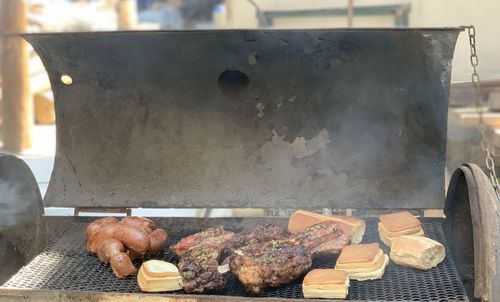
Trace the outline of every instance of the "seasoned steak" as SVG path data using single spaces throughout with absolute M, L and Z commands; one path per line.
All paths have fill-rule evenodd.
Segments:
M 342 236 L 342 230 L 338 224 L 332 221 L 325 221 L 311 226 L 289 238 L 292 241 L 303 245 L 310 250 L 313 256 L 330 253 L 338 253 L 345 245 L 349 244 L 350 241 L 347 236 Z
M 231 271 L 235 274 L 244 285 L 247 291 L 253 294 L 258 294 L 266 287 L 275 287 L 286 284 L 290 282 L 307 271 L 312 264 L 312 256 L 309 250 L 305 246 L 286 240 L 273 240 L 266 242 L 247 246 L 235 251 L 231 257 L 230 264 Z
M 245 246 L 269 241 L 274 240 L 278 240 L 287 238 L 290 235 L 285 227 L 276 225 L 271 223 L 267 223 L 265 224 L 261 224 L 250 227 L 238 233 L 230 240 L 226 243 L 224 251 L 227 256 L 231 254 L 237 249 Z
M 326 255 L 336 254 L 340 253 L 345 246 L 350 244 L 351 243 L 350 236 L 342 235 L 340 235 L 340 236 L 334 239 L 330 240 L 328 240 L 316 246 L 312 249 L 312 252 L 314 257 Z
M 218 262 L 220 251 L 215 249 L 200 247 L 196 247 L 187 251 L 182 257 L 179 262 L 178 267 L 182 278 L 180 284 L 186 293 L 203 293 L 208 291 L 219 290 L 225 287 L 226 281 L 223 275 L 218 270 Z
M 221 245 L 219 249 L 222 249 L 226 241 L 230 239 L 234 236 L 233 232 L 226 231 L 223 226 L 217 226 L 219 227 L 214 227 L 181 239 L 178 243 L 170 247 L 172 251 L 180 257 L 188 250 L 196 246 L 203 245 Z
M 246 287 L 247 291 L 253 294 L 259 294 L 263 288 L 280 286 L 288 283 L 308 270 L 312 264 L 312 255 L 330 252 L 337 247 L 346 243 L 346 239 L 342 236 L 342 231 L 338 225 L 332 221 L 325 221 L 309 227 L 302 232 L 281 240 L 274 240 L 262 243 L 252 244 L 236 250 L 230 258 L 230 269 Z
M 223 227 L 218 227 L 209 229 L 184 238 L 177 244 L 171 247 L 172 250 L 181 256 L 178 267 L 181 275 L 181 285 L 184 290 L 189 293 L 200 293 L 222 289 L 225 285 L 226 281 L 223 275 L 218 270 L 219 262 L 222 250 L 227 242 L 234 237 L 234 232 L 225 231 Z

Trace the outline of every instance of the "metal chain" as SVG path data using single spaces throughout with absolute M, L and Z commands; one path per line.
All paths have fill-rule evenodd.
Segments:
M 484 121 L 483 115 L 485 106 L 484 107 L 480 83 L 480 78 L 477 70 L 478 62 L 478 56 L 476 50 L 476 34 L 475 27 L 472 25 L 462 27 L 468 30 L 468 34 L 470 47 L 470 61 L 473 71 L 471 76 L 471 80 L 475 94 L 475 104 L 477 112 L 479 116 L 479 120 L 480 144 L 481 148 L 485 153 L 486 157 L 485 160 L 490 180 L 494 188 L 498 200 L 500 201 L 500 185 L 496 173 L 494 159 L 490 153 L 489 142 L 486 135 L 487 127 Z

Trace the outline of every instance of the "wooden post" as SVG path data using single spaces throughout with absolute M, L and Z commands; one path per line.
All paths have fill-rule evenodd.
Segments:
M 352 27 L 353 25 L 353 1 L 355 0 L 348 0 L 347 16 L 348 18 L 348 27 Z
M 131 30 L 135 28 L 137 24 L 137 0 L 118 0 L 116 8 L 117 8 L 118 24 L 118 30 Z
M 27 43 L 22 38 L 18 37 L 9 36 L 3 38 L 2 79 L 2 105 L 3 119 L 2 132 L 4 147 L 7 150 L 17 152 L 24 150 L 32 146 L 33 110 L 33 104 L 30 91 L 29 58 L 29 52 Z M 26 18 L 27 4 L 25 0 L 0 0 L 2 7 L 2 15 L 0 19 L 2 23 L 2 28 L 4 32 L 25 32 L 27 28 L 27 22 Z
M 3 121 L 3 116 L 2 95 L 1 88 L 2 86 L 2 73 L 3 43 L 3 39 L 1 35 L 3 31 L 3 11 L 4 7 L 0 2 L 0 144 L 2 140 L 1 132 Z

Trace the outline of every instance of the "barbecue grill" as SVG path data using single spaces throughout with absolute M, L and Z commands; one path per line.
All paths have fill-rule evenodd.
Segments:
M 211 301 L 254 300 L 232 274 L 224 291 L 201 295 L 187 295 L 181 291 L 165 294 L 141 294 L 134 278 L 116 279 L 109 268 L 86 253 L 84 230 L 88 217 L 43 217 L 43 207 L 74 207 L 79 211 L 110 212 L 133 208 L 265 208 L 288 214 L 292 209 L 331 210 L 366 218 L 367 226 L 364 242 L 378 242 L 375 217 L 382 212 L 407 209 L 420 216 L 426 235 L 444 244 L 447 252 L 444 262 L 435 269 L 419 271 L 390 264 L 382 280 L 351 283 L 348 299 L 355 301 L 471 301 L 474 290 L 481 298 L 498 299 L 494 270 L 496 266 L 494 247 L 498 224 L 488 179 L 475 165 L 466 165 L 454 173 L 445 202 L 445 162 L 447 107 L 452 57 L 456 40 L 462 28 L 432 29 L 242 30 L 218 31 L 169 31 L 33 34 L 24 35 L 41 57 L 49 74 L 55 98 L 57 121 L 57 151 L 50 183 L 43 202 L 31 172 L 23 162 L 11 156 L 0 156 L 0 188 L 7 201 L 1 241 L 7 250 L 4 263 L 28 263 L 0 287 L 0 300 L 75 301 Z M 155 218 L 156 224 L 167 229 L 171 245 L 184 236 L 219 224 L 236 231 L 258 222 L 287 223 L 283 214 L 272 217 L 246 218 Z M 265 290 L 262 297 L 275 301 L 302 299 L 301 280 L 287 286 Z M 426 217 L 424 210 L 445 208 L 446 218 Z M 314 262 L 314 267 L 332 267 L 336 257 L 326 257 Z M 162 258 L 175 263 L 179 259 L 166 248 Z

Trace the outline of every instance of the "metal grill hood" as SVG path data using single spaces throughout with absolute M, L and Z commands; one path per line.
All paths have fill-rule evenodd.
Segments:
M 311 30 L 150 31 L 144 32 L 34 34 L 25 36 L 42 58 L 50 77 L 55 97 L 57 124 L 57 154 L 50 183 L 44 202 L 46 206 L 111 207 L 246 207 L 303 208 L 442 208 L 444 200 L 444 181 L 447 109 L 452 57 L 459 28 L 441 29 Z M 69 86 L 61 82 L 61 75 L 69 75 L 73 81 Z

